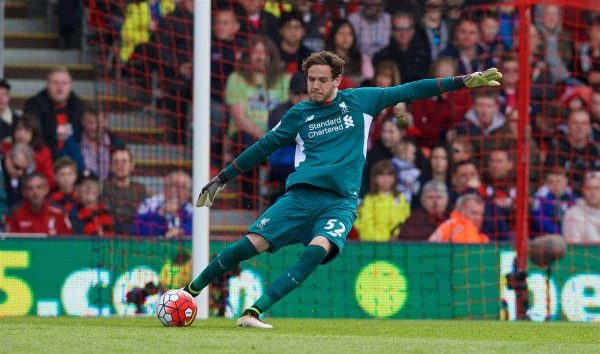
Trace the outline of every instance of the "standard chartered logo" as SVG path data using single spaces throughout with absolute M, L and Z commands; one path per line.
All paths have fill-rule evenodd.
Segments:
M 313 123 L 309 124 L 309 129 L 308 138 L 312 138 L 335 132 L 340 131 L 346 128 L 354 127 L 353 117 L 349 115 L 345 115 L 344 118 L 340 117 L 333 119 L 329 119 L 321 122 Z

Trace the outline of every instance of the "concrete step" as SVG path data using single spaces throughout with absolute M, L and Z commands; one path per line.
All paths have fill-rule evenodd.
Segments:
M 50 48 L 54 49 L 58 47 L 58 33 L 38 32 L 7 32 L 4 39 L 5 43 L 5 48 Z
M 32 96 L 41 90 L 47 85 L 45 80 L 29 80 L 12 79 L 10 82 L 12 87 L 11 88 L 11 94 L 17 96 Z M 80 96 L 94 96 L 96 92 L 95 82 L 91 81 L 73 81 L 73 90 Z
M 14 32 L 44 32 L 48 30 L 48 24 L 45 18 L 7 18 L 4 23 L 4 29 L 5 33 Z
M 4 50 L 3 56 L 5 65 L 16 64 L 35 64 L 58 65 L 81 64 L 81 55 L 80 50 L 68 50 L 46 49 L 22 49 L 10 48 Z
M 4 68 L 6 78 L 10 80 L 15 79 L 34 79 L 45 80 L 49 71 L 57 65 L 47 64 L 7 64 Z M 65 65 L 70 72 L 74 80 L 95 80 L 94 66 L 90 64 L 71 64 L 69 65 Z
M 20 1 L 10 0 L 5 3 L 5 18 L 27 18 L 29 15 L 29 10 L 30 4 L 26 1 Z

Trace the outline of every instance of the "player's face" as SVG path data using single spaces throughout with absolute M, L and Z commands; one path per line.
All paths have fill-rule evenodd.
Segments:
M 331 67 L 327 65 L 314 65 L 309 68 L 307 77 L 308 83 L 309 96 L 312 101 L 316 103 L 321 103 L 332 100 L 335 96 L 337 92 L 337 89 L 340 83 L 341 77 L 332 78 Z

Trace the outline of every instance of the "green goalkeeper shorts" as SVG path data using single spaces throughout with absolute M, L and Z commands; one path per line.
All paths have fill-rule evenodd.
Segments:
M 255 221 L 249 228 L 249 232 L 263 236 L 270 244 L 269 252 L 274 252 L 284 246 L 299 243 L 303 243 L 306 247 L 316 235 L 325 237 L 335 246 L 321 264 L 324 264 L 335 258 L 342 248 L 356 218 L 356 211 L 357 203 L 356 199 L 344 197 L 331 191 L 308 185 L 294 185 Z

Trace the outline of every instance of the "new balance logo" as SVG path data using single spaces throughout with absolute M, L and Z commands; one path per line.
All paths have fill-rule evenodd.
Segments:
M 343 117 L 343 121 L 344 121 L 345 128 L 354 127 L 354 123 L 352 117 L 348 115 L 347 115 Z
M 344 114 L 349 112 L 349 110 L 345 102 L 343 102 L 339 104 L 339 106 L 341 109 L 341 113 Z
M 315 116 L 314 115 L 310 115 L 312 116 L 307 117 L 305 121 L 306 122 L 312 121 L 313 120 Z
M 256 226 L 261 230 L 263 230 L 266 225 L 270 220 L 269 218 L 264 218 L 262 219 L 261 219 L 259 224 Z

